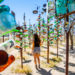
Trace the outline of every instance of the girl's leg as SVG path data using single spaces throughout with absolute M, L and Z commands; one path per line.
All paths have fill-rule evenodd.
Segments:
M 34 54 L 34 59 L 35 67 L 37 68 L 36 56 L 36 54 Z
M 38 64 L 40 69 L 40 56 L 41 55 L 37 54 Z

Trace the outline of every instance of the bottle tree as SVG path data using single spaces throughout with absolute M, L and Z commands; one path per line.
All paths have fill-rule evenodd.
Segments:
M 29 23 L 28 34 L 29 46 L 30 48 L 31 42 L 31 27 L 30 20 L 29 18 Z
M 51 24 L 50 26 L 51 17 L 52 19 L 54 15 L 51 13 L 55 13 L 52 11 L 54 10 L 54 6 L 50 4 L 53 4 L 52 1 L 49 1 L 47 0 L 47 11 L 46 9 L 47 13 L 47 50 L 48 48 L 47 53 L 47 61 L 49 64 L 49 46 L 50 42 L 49 41 L 50 37 L 49 39 L 50 35 L 50 29 L 49 31 Z M 53 33 L 53 32 L 52 31 L 52 33 Z
M 44 18 L 42 20 L 41 30 L 42 36 L 42 41 L 43 43 L 46 39 L 45 37 L 46 35 L 46 26 Z
M 57 59 L 59 54 L 58 48 L 59 50 L 59 41 L 62 36 L 61 32 L 62 33 L 61 29 L 62 30 L 61 26 L 60 21 L 55 21 L 54 24 L 55 22 L 54 29 L 54 40 L 56 40 L 57 50 Z
M 27 43 L 28 39 L 28 35 L 29 37 L 28 32 L 28 31 L 27 27 L 25 31 L 24 29 L 24 37 L 23 35 L 24 41 L 24 45 L 23 43 L 24 47 L 25 52 L 26 50 L 26 49 L 28 46 L 28 41 Z
M 24 51 L 26 51 L 26 46 L 27 48 L 26 44 L 26 40 L 28 36 L 27 33 L 28 29 L 27 31 L 26 23 L 25 18 L 26 20 L 25 12 L 23 17 L 24 23 L 23 27 L 24 31 L 24 38 L 23 36 L 24 40 Z
M 74 23 L 73 21 L 71 25 L 69 25 L 69 15 L 74 14 L 75 12 L 75 7 L 74 2 L 75 4 L 75 0 L 68 0 L 60 1 L 62 0 L 57 0 L 56 3 L 56 5 L 57 15 L 61 15 L 59 14 L 64 15 L 59 19 L 63 18 L 67 18 L 65 20 L 65 24 L 64 28 L 65 26 L 66 39 L 66 71 L 65 75 L 68 75 L 68 70 L 69 56 L 69 37 L 70 31 L 72 27 L 74 24 Z M 73 5 L 74 5 L 74 7 L 72 6 Z M 62 12 L 62 10 L 63 10 L 63 11 Z
M 29 22 L 28 34 L 29 46 L 30 48 L 31 46 L 33 35 L 33 27 L 35 30 L 34 25 L 32 26 L 30 22 L 30 19 Z
M 42 43 L 44 41 L 45 34 L 46 34 L 45 27 L 46 27 L 46 24 L 44 23 L 44 19 L 42 19 L 42 17 L 40 17 L 40 19 L 38 19 L 38 24 L 39 24 L 39 20 L 40 20 L 40 25 L 38 25 L 38 28 L 36 29 L 36 31 L 38 33 L 40 32 L 40 38 L 43 38 L 41 39 Z M 41 27 L 39 28 L 39 27 Z M 39 30 L 40 29 L 40 30 Z
M 22 27 L 18 26 L 17 28 L 16 26 L 16 36 L 18 40 L 15 41 L 20 44 L 15 46 L 17 47 L 16 48 L 20 49 L 20 53 L 21 61 L 21 68 L 23 68 L 23 46 L 22 48 L 23 44 L 23 31 L 24 31 Z
M 41 14 L 39 14 L 38 19 L 38 27 L 39 33 L 39 37 L 41 37 Z
M 43 37 L 43 40 L 46 40 L 47 41 L 47 63 L 49 63 L 49 54 L 50 52 L 49 52 L 49 46 L 50 46 L 50 43 L 53 43 L 51 40 L 53 39 L 50 39 L 50 35 L 51 35 L 51 33 L 53 33 L 52 30 L 50 31 L 51 28 L 50 27 L 52 26 L 50 25 L 50 21 L 53 16 L 51 16 L 49 13 L 51 12 L 53 9 L 51 9 L 49 8 L 50 6 L 49 5 L 50 5 L 50 2 L 48 2 L 48 0 L 47 0 L 47 9 L 45 9 L 45 7 L 46 5 L 45 4 L 43 9 L 45 12 L 47 12 L 47 24 L 44 23 L 42 24 L 42 32 L 43 32 L 43 35 L 46 35 L 47 36 L 47 38 L 44 37 L 44 36 L 42 36 Z M 50 42 L 51 41 L 51 42 Z
M 49 53 L 50 50 L 49 45 L 50 47 L 49 43 L 50 45 L 50 34 L 51 36 L 50 31 L 50 25 L 51 27 L 50 23 L 51 19 L 53 16 L 53 14 L 51 17 L 50 12 L 53 10 L 55 10 L 50 8 L 50 3 L 52 3 L 47 0 L 47 10 L 46 8 L 47 16 L 47 63 L 49 63 L 49 55 L 50 51 Z
M 73 50 L 74 48 L 73 49 L 74 43 L 73 39 L 74 33 L 74 25 L 70 31 L 70 37 L 71 45 L 70 49 Z M 70 23 L 71 25 L 73 18 L 74 20 L 75 15 L 75 14 L 74 14 L 70 16 Z

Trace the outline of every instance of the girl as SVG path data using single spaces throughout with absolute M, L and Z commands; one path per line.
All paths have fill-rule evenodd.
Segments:
M 39 59 L 40 55 L 40 41 L 41 43 L 39 36 L 35 33 L 33 37 L 34 38 L 33 41 L 32 49 L 33 51 L 32 50 L 33 53 L 35 66 L 37 70 L 37 61 L 35 60 L 38 60 L 38 64 L 39 66 L 38 67 L 40 68 L 40 57 Z

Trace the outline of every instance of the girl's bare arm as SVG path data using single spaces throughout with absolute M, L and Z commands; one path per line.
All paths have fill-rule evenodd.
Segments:
M 40 40 L 40 46 L 43 44 L 43 42 L 41 42 L 41 40 Z M 40 39 L 40 38 L 39 38 Z
M 34 50 L 34 41 L 32 44 L 32 50 Z

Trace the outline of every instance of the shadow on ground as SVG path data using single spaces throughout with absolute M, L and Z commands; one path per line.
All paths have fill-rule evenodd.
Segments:
M 52 55 L 56 56 L 58 55 L 56 53 L 52 53 Z M 47 57 L 41 56 L 43 58 L 47 60 Z M 61 57 L 62 57 L 64 56 L 59 54 L 58 56 Z M 51 57 L 50 60 L 52 60 Z
M 73 57 L 75 57 L 75 49 L 73 50 L 69 50 L 69 54 Z M 60 48 L 61 49 L 63 50 L 59 52 L 62 54 L 66 54 L 66 49 Z
M 41 47 L 47 49 L 47 47 L 43 46 Z
M 57 56 L 57 54 L 55 53 L 53 53 L 51 54 Z M 64 56 L 59 54 L 58 56 L 62 57 Z
M 73 63 L 69 63 L 69 66 L 75 67 L 75 64 Z
M 30 56 L 32 56 L 32 54 L 30 53 L 26 53 Z
M 29 63 L 33 60 L 26 60 L 22 63 Z
M 48 73 L 45 69 L 41 68 L 42 69 L 38 70 L 38 74 L 39 73 L 42 75 L 52 75 L 51 72 L 51 70 L 48 71 Z
M 65 69 L 64 69 L 60 67 L 55 66 L 57 67 L 53 68 L 59 72 L 65 73 Z M 69 71 L 69 75 L 75 75 L 75 72 Z

